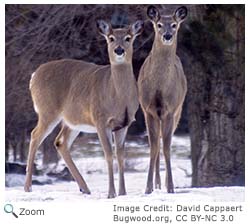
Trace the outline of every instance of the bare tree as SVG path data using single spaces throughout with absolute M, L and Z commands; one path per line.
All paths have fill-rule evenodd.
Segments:
M 244 52 L 245 46 L 244 39 L 245 35 L 244 14 L 244 5 L 204 5 L 197 8 L 196 18 L 191 19 L 188 28 L 181 38 L 182 50 L 184 54 L 183 60 L 188 82 L 188 95 L 187 100 L 190 136 L 191 137 L 193 175 L 192 182 L 193 186 L 237 185 L 244 185 L 245 165 L 245 144 L 244 140 L 245 132 L 245 127 L 244 80 L 245 73 L 244 69 L 245 59 Z

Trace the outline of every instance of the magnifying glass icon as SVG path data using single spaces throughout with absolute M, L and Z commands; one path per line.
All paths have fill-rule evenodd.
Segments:
M 18 218 L 18 216 L 14 213 L 13 209 L 14 209 L 12 204 L 6 204 L 4 207 L 4 211 L 7 213 L 12 213 L 13 215 L 14 216 L 16 217 L 14 218 Z

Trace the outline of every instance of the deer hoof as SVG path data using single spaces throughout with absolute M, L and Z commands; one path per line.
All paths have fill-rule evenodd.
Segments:
M 32 192 L 32 187 L 30 186 L 24 186 L 24 191 L 27 192 Z
M 167 192 L 170 193 L 174 193 L 174 189 L 172 188 L 168 188 Z
M 155 185 L 155 189 L 161 189 L 161 185 L 162 184 L 158 183 Z
M 115 192 L 113 193 L 109 193 L 108 195 L 108 199 L 115 198 L 116 197 L 116 193 Z
M 32 187 L 24 187 L 24 191 L 27 192 L 32 192 Z
M 145 194 L 151 194 L 153 192 L 153 188 L 146 188 Z
M 125 190 L 120 190 L 118 195 L 120 196 L 125 195 L 127 194 Z
M 84 194 L 91 194 L 91 193 L 88 189 L 87 191 L 83 189 L 80 188 L 80 192 L 82 192 Z

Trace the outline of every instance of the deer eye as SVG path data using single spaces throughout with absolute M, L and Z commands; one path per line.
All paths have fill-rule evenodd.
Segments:
M 178 24 L 174 23 L 170 25 L 172 26 L 171 27 L 175 29 L 177 26 L 177 25 Z
M 114 42 L 115 41 L 115 37 L 113 36 L 109 36 L 109 38 L 110 42 Z
M 129 42 L 131 40 L 131 36 L 126 36 L 125 39 L 126 42 Z
M 158 23 L 157 26 L 158 28 L 162 28 L 163 25 L 160 23 Z

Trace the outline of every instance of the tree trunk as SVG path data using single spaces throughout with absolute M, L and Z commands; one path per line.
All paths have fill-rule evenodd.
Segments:
M 19 134 L 21 134 L 20 143 L 19 154 L 20 152 L 20 160 L 21 162 L 25 162 L 26 160 L 27 155 L 26 150 L 27 152 L 26 147 L 26 145 L 27 131 L 25 130 L 24 129 L 22 133 Z
M 7 139 L 6 137 L 5 142 L 5 161 L 6 163 L 9 159 L 9 151 L 10 145 L 8 140 Z
M 244 185 L 244 160 L 245 156 L 244 137 L 244 87 L 241 86 L 244 80 L 243 75 L 237 76 L 236 74 L 232 80 L 221 80 L 215 75 L 209 75 L 209 80 L 211 83 L 211 89 L 207 92 L 194 93 L 192 88 L 190 89 L 188 99 L 188 104 L 189 124 L 191 139 L 192 155 L 193 175 L 192 186 L 205 186 L 228 185 Z M 198 100 L 206 97 L 201 94 L 206 94 L 210 97 L 208 104 Z M 205 78 L 207 74 L 201 73 L 200 76 L 204 75 Z M 199 76 L 193 73 L 192 75 Z M 200 83 L 202 82 L 196 82 L 196 84 Z M 203 86 L 205 90 L 207 88 Z
M 245 185 L 245 119 L 244 79 L 245 75 L 244 66 L 244 15 L 237 16 L 242 9 L 238 6 L 227 6 L 227 8 L 222 8 L 222 6 L 212 6 L 215 7 L 204 12 L 204 18 L 207 19 L 198 24 L 193 22 L 193 28 L 197 29 L 195 34 L 189 33 L 193 35 L 194 43 L 190 42 L 193 38 L 189 38 L 189 43 L 192 47 L 192 54 L 186 52 L 184 60 L 184 66 L 188 82 L 188 90 L 187 99 L 189 127 L 191 139 L 191 152 L 193 172 L 192 181 L 192 186 L 216 186 Z M 224 18 L 224 29 L 210 36 L 210 29 L 216 29 L 210 25 L 213 18 Z M 195 40 L 198 35 L 199 41 Z

